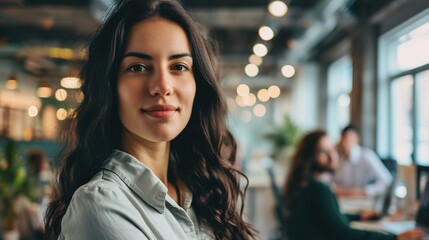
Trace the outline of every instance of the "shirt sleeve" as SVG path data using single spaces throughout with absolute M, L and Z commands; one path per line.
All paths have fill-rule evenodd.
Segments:
M 71 240 L 76 239 L 85 240 L 102 239 L 106 240 L 127 239 L 156 239 L 152 236 L 146 236 L 143 230 L 144 226 L 140 226 L 132 219 L 142 219 L 136 217 L 131 204 L 123 204 L 128 201 L 125 197 L 111 189 L 96 186 L 86 186 L 76 191 L 64 217 L 62 221 L 62 231 L 59 239 L 64 239 Z
M 391 185 L 393 181 L 393 177 L 378 157 L 373 151 L 369 149 L 365 149 L 363 154 L 364 154 L 366 160 L 369 165 L 369 169 L 371 169 L 375 178 L 375 182 L 368 184 L 364 189 L 365 193 L 369 196 L 373 196 L 383 194 L 386 192 L 387 188 Z
M 339 209 L 338 204 L 334 196 L 327 186 L 320 183 L 316 183 L 312 191 L 314 191 L 313 199 L 317 199 L 314 203 L 315 216 L 314 217 L 319 219 L 320 226 L 326 234 L 332 237 L 332 239 L 367 240 L 396 239 L 395 235 L 379 233 L 377 232 L 364 231 L 351 228 L 346 218 L 341 213 Z

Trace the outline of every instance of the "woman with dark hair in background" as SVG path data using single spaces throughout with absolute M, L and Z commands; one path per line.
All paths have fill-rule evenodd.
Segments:
M 238 199 L 244 195 L 238 180 L 242 175 L 234 166 L 236 147 L 235 141 L 225 125 L 226 107 L 221 88 L 215 53 L 196 24 L 177 2 L 167 0 L 151 1 L 131 0 L 118 3 L 95 35 L 89 47 L 88 58 L 81 72 L 83 100 L 71 117 L 58 179 L 59 189 L 47 212 L 46 231 L 48 239 L 253 239 L 254 229 L 242 219 L 242 206 L 238 206 Z
M 337 200 L 327 185 L 323 182 L 322 177 L 325 172 L 334 172 L 338 165 L 338 155 L 334 145 L 323 130 L 316 130 L 305 135 L 298 144 L 292 159 L 292 164 L 285 187 L 284 192 L 286 206 L 287 232 L 288 240 L 325 240 L 340 239 L 355 240 L 390 239 L 405 239 L 409 240 L 418 239 L 422 239 L 422 234 L 421 230 L 413 229 L 400 234 L 397 236 L 393 235 L 354 229 L 349 226 L 349 221 L 356 220 L 368 220 L 377 215 L 372 211 L 363 211 L 358 215 L 350 215 L 341 214 L 339 208 Z

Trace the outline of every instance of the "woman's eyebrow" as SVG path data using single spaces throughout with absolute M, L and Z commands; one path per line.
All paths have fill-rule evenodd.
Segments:
M 153 57 L 147 54 L 138 52 L 127 52 L 123 57 L 123 58 L 130 57 L 137 57 L 146 60 L 153 60 Z M 191 54 L 189 53 L 177 53 L 179 54 L 174 54 L 168 57 L 168 60 L 172 60 L 181 58 L 188 57 L 192 58 Z
M 146 60 L 153 60 L 153 57 L 149 55 L 144 53 L 134 52 L 130 52 L 126 53 L 123 57 L 123 58 L 130 57 L 136 57 Z
M 179 54 L 174 54 L 172 55 L 167 59 L 172 60 L 177 59 L 185 57 L 189 57 L 192 58 L 191 54 L 187 53 L 181 53 Z

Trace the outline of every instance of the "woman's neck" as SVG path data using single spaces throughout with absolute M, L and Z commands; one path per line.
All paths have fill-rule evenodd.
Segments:
M 164 183 L 168 190 L 168 194 L 178 205 L 182 206 L 181 191 L 184 185 L 183 184 L 177 175 L 176 175 L 170 179 L 168 177 L 168 170 L 170 154 L 170 142 L 151 142 L 136 135 L 126 130 L 125 129 L 122 139 L 122 145 L 121 150 L 128 153 L 144 164 L 146 166 Z
M 122 143 L 121 150 L 128 153 L 133 156 L 154 172 L 157 177 L 168 187 L 168 169 L 170 150 L 170 142 L 151 142 L 136 135 L 132 133 L 125 129 L 122 138 Z

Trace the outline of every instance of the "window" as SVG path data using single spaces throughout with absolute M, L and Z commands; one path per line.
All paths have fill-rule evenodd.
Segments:
M 395 68 L 399 71 L 409 70 L 423 65 L 429 62 L 429 44 L 428 46 L 429 38 L 429 22 L 428 22 L 401 36 L 397 39 L 396 56 L 396 64 Z
M 390 131 L 392 135 L 392 152 L 396 160 L 402 163 L 409 164 L 412 162 L 411 153 L 412 155 L 413 127 L 413 120 L 412 113 L 413 101 L 412 96 L 413 80 L 412 76 L 408 75 L 394 80 L 391 84 L 391 127 Z
M 425 165 L 429 165 L 429 96 L 428 92 L 429 88 L 429 70 L 421 72 L 416 75 L 416 135 L 416 159 L 418 164 Z
M 401 164 L 408 164 L 429 165 L 429 104 L 429 97 L 428 93 L 429 87 L 429 36 L 429 8 L 384 35 L 379 39 L 379 59 L 378 94 L 377 151 L 382 157 L 391 156 Z
M 328 99 L 327 130 L 329 135 L 333 139 L 337 140 L 339 137 L 341 129 L 349 123 L 350 119 L 350 93 L 352 89 L 352 65 L 351 60 L 349 56 L 344 56 L 329 65 L 327 75 L 327 80 L 328 84 L 327 89 Z

